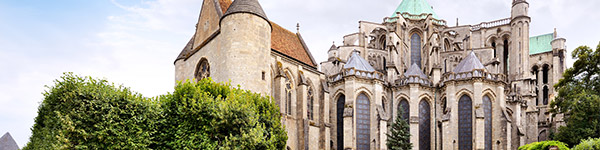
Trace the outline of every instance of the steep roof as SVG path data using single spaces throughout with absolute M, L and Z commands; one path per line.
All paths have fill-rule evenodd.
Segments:
M 529 42 L 529 53 L 530 55 L 535 54 L 547 52 L 551 52 L 552 51 L 552 47 L 551 43 L 553 39 L 554 41 L 554 37 L 553 33 L 549 33 L 549 34 L 540 35 L 538 36 L 530 37 Z
M 254 14 L 265 19 L 266 20 L 268 20 L 266 15 L 264 12 L 264 11 L 261 6 L 257 0 L 235 0 L 229 7 L 222 17 L 223 18 L 226 16 L 237 13 L 249 13 Z
M 358 51 L 354 51 L 351 56 L 348 60 L 348 62 L 344 65 L 344 69 L 353 68 L 356 70 L 358 70 L 370 72 L 374 72 L 375 70 L 365 59 L 358 55 L 359 52 Z
M 420 15 L 424 13 L 427 14 L 432 14 L 433 18 L 439 19 L 438 18 L 437 14 L 433 11 L 433 9 L 426 0 L 403 0 L 394 13 L 391 17 L 395 17 L 397 16 L 397 12 L 402 13 L 406 13 L 404 12 L 414 15 Z
M 19 148 L 17 144 L 14 140 L 10 134 L 10 133 L 6 132 L 1 138 L 0 136 L 0 150 L 18 150 Z
M 413 63 L 410 68 L 405 72 L 407 73 L 404 73 L 404 76 L 408 77 L 411 76 L 418 76 L 424 79 L 427 79 L 427 74 L 426 76 L 416 63 Z
M 286 29 L 271 21 L 269 21 L 272 27 L 271 44 L 271 50 L 278 52 L 310 66 L 317 67 L 317 64 L 303 40 L 301 35 L 298 33 L 294 33 Z M 246 12 L 253 13 L 267 19 L 265 14 L 260 5 L 257 0 L 237 0 L 233 2 L 230 0 L 218 0 L 220 6 L 223 12 L 226 12 L 224 16 L 236 12 Z M 195 44 L 200 44 L 198 43 L 194 43 L 194 35 L 190 40 L 179 55 L 176 60 L 182 59 L 186 59 L 193 55 L 197 51 L 194 51 L 193 46 Z M 240 1 L 236 5 L 236 1 Z M 232 10 L 228 9 L 231 7 Z M 260 11 L 258 10 L 260 7 Z
M 459 73 L 470 72 L 476 69 L 485 69 L 485 68 L 479 59 L 475 54 L 474 52 L 470 52 L 467 56 L 467 57 L 462 60 L 453 71 L 455 73 Z

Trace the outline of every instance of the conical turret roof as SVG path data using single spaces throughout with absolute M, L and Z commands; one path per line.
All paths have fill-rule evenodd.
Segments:
M 453 71 L 455 73 L 459 73 L 470 72 L 476 69 L 484 69 L 485 71 L 485 68 L 479 59 L 475 54 L 474 52 L 470 52 L 465 59 L 462 60 Z
M 433 11 L 433 9 L 426 0 L 403 0 L 394 13 L 391 17 L 396 17 L 398 12 L 401 13 L 408 13 L 414 15 L 420 15 L 424 13 L 427 14 L 432 14 L 433 18 L 439 19 L 438 18 L 437 14 Z
M 344 69 L 353 68 L 355 68 L 355 70 L 358 70 L 370 72 L 374 72 L 375 70 L 365 59 L 358 55 L 359 52 L 358 51 L 354 51 L 351 56 L 348 60 L 348 61 L 344 67 Z
M 411 76 L 418 76 L 424 79 L 427 79 L 428 78 L 418 66 L 416 63 L 413 63 L 409 69 L 404 73 L 404 76 L 408 77 Z
M 6 132 L 1 138 L 0 136 L 0 150 L 18 150 L 19 148 L 17 144 L 14 140 L 10 134 L 10 133 Z
M 235 0 L 230 6 L 227 10 L 223 16 L 223 18 L 226 16 L 237 13 L 249 13 L 254 14 L 265 19 L 265 20 L 269 20 L 268 19 L 261 6 L 258 1 L 259 0 Z

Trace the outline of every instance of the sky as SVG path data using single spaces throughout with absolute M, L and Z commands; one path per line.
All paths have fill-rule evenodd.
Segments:
M 0 135 L 9 131 L 20 147 L 28 143 L 38 106 L 43 99 L 42 93 L 65 72 L 102 79 L 129 87 L 147 97 L 154 97 L 174 90 L 174 60 L 193 34 L 203 0 L 95 0 L 91 1 L 73 0 L 1 0 L 0 5 Z M 300 32 L 317 62 L 325 61 L 332 42 L 342 43 L 342 36 L 358 31 L 358 21 L 382 22 L 384 17 L 391 15 L 402 0 L 259 0 L 268 18 L 291 31 L 295 31 L 296 23 L 300 24 Z M 585 45 L 595 48 L 600 40 L 600 6 L 599 0 L 529 0 L 530 6 L 529 16 L 532 18 L 530 36 L 552 33 L 556 27 L 559 36 L 567 39 L 568 54 L 578 46 Z M 440 18 L 446 20 L 448 25 L 454 26 L 458 17 L 459 25 L 474 24 L 510 17 L 511 0 L 427 0 Z M 573 63 L 573 59 L 567 59 L 568 66 Z

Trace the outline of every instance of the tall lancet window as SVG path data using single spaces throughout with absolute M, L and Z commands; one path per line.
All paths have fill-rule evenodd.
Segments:
M 430 116 L 431 112 L 430 111 L 430 107 L 429 103 L 425 100 L 421 100 L 421 101 L 419 105 L 419 149 L 422 150 L 431 150 L 431 121 Z
M 485 133 L 485 150 L 492 150 L 492 103 L 490 97 L 486 95 L 486 96 L 483 97 L 483 107 L 485 120 L 484 124 L 485 128 L 484 127 Z
M 370 105 L 369 98 L 363 93 L 361 93 L 357 98 L 357 102 L 356 100 L 357 105 L 356 109 L 357 121 L 357 149 L 360 150 L 369 150 L 370 148 Z
M 336 111 L 337 111 L 336 119 L 337 125 L 336 123 L 337 129 L 337 149 L 342 150 L 344 149 L 344 145 L 343 141 L 344 133 L 343 128 L 344 130 L 343 118 L 345 102 L 345 97 L 342 93 L 342 95 L 340 95 L 337 101 L 337 107 Z
M 314 118 L 314 114 L 313 110 L 314 102 L 313 90 L 312 86 L 310 87 L 309 87 L 307 95 L 307 115 L 309 116 L 307 116 L 309 120 L 313 120 Z
M 458 115 L 459 119 L 458 121 L 459 135 L 459 150 L 472 150 L 472 118 L 472 101 L 470 97 L 466 95 L 464 95 L 460 98 L 459 103 Z
M 292 113 L 292 106 L 291 108 L 292 102 L 292 85 L 290 79 L 290 78 L 287 74 L 285 77 L 285 101 L 286 99 L 285 111 L 287 115 L 291 115 Z
M 415 63 L 421 68 L 421 36 L 416 33 L 414 33 L 411 37 L 411 65 Z
M 402 111 L 401 117 L 408 123 L 409 115 L 410 110 L 408 101 L 405 99 L 401 99 L 398 106 L 398 111 Z

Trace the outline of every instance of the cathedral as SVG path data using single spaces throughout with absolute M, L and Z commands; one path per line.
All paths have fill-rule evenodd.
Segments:
M 239 87 L 271 97 L 280 109 L 282 122 L 288 134 L 287 150 L 319 149 L 340 150 L 387 149 L 386 141 L 391 123 L 398 118 L 408 122 L 411 136 L 410 140 L 415 150 L 472 150 L 496 150 L 515 149 L 530 142 L 544 141 L 556 127 L 564 124 L 561 115 L 552 116 L 548 111 L 548 106 L 557 93 L 552 86 L 560 80 L 565 69 L 565 39 L 558 37 L 556 30 L 543 35 L 529 36 L 531 18 L 528 14 L 529 4 L 526 0 L 512 0 L 511 14 L 504 18 L 473 25 L 448 25 L 446 21 L 438 17 L 426 0 L 403 0 L 392 15 L 383 17 L 382 22 L 359 21 L 358 31 L 343 36 L 343 43 L 329 47 L 327 61 L 317 63 L 299 32 L 289 31 L 268 18 L 257 0 L 204 0 L 194 34 L 174 62 L 176 81 L 209 77 L 218 82 L 228 82 Z

